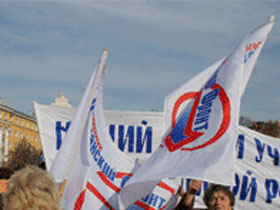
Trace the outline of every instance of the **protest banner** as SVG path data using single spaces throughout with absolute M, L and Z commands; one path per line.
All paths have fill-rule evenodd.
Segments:
M 245 127 L 239 125 L 238 130 L 238 137 L 236 143 L 236 160 L 235 183 L 231 189 L 235 193 L 236 203 L 235 210 L 254 209 L 277 209 L 280 204 L 280 193 L 279 195 L 280 185 L 279 166 L 280 139 L 261 134 Z M 106 126 L 113 142 L 119 150 L 134 159 L 147 159 L 156 149 L 161 144 L 160 139 L 163 127 L 161 122 L 163 121 L 163 112 L 140 112 L 113 110 L 105 110 Z M 75 108 L 58 109 L 64 114 L 59 114 L 49 115 L 58 108 L 47 105 L 37 104 L 37 108 L 41 114 L 37 116 L 38 122 L 43 121 L 50 126 L 39 129 L 39 133 L 49 134 L 41 139 L 42 143 L 46 141 L 54 142 L 53 146 L 49 142 L 50 150 L 57 152 L 56 142 L 60 142 L 60 137 L 64 136 L 71 121 Z M 209 184 L 208 182 L 204 182 L 201 190 L 197 193 L 195 207 L 204 207 L 202 200 L 202 196 Z M 190 179 L 186 177 L 179 177 L 173 180 L 185 190 L 187 190 Z M 159 206 L 160 201 L 159 196 L 157 200 Z M 152 198 L 148 203 L 152 204 Z M 46 152 L 45 157 L 49 156 Z M 145 120 L 145 125 L 142 124 Z M 147 141 L 148 138 L 152 141 Z
M 148 161 L 144 162 L 121 192 L 121 200 L 122 208 L 126 208 L 142 197 L 150 193 L 157 183 L 163 178 L 174 177 L 185 175 L 189 177 L 211 181 L 216 183 L 229 184 L 233 184 L 233 176 L 234 172 L 233 161 L 234 154 L 233 149 L 237 133 L 237 124 L 239 113 L 239 107 L 241 95 L 244 91 L 247 81 L 256 60 L 250 65 L 251 60 L 247 61 L 254 53 L 248 53 L 248 57 L 244 59 L 244 49 L 249 51 L 251 47 L 244 47 L 251 41 L 252 33 L 251 36 L 246 37 L 235 51 L 223 61 L 213 65 L 206 71 L 208 76 L 204 78 L 199 77 L 184 85 L 183 90 L 178 89 L 168 97 L 166 101 L 171 101 L 171 106 L 167 106 L 164 113 L 170 117 L 166 117 L 168 128 L 165 137 L 158 150 Z M 264 40 L 252 46 L 254 51 L 262 48 L 257 47 L 264 44 Z M 97 174 L 90 170 L 86 179 L 90 179 Z M 207 147 L 212 147 L 207 150 L 208 155 L 207 158 L 201 150 Z M 187 151 L 196 155 L 185 156 L 181 151 Z M 188 162 L 188 170 L 182 170 L 183 168 L 185 162 Z M 98 199 L 107 205 L 103 197 L 101 198 L 95 194 Z M 270 29 L 265 31 L 269 32 L 274 22 L 270 21 L 267 25 L 270 25 Z M 63 157 L 64 160 L 73 159 L 73 156 Z M 174 161 L 175 170 L 168 165 Z M 223 167 L 223 173 L 214 173 Z M 57 171 L 64 171 L 57 167 L 61 164 L 56 164 Z M 82 130 L 89 127 L 85 127 L 78 125 Z M 91 152 L 95 161 L 97 156 Z M 77 121 L 74 116 L 74 120 L 77 128 Z M 220 158 L 226 155 L 231 158 Z M 76 146 L 72 142 L 69 147 Z M 199 85 L 193 87 L 190 83 Z M 211 109 L 214 114 L 210 117 Z M 92 126 L 93 122 L 86 121 Z M 197 170 L 193 170 L 194 163 Z M 266 39 L 267 34 L 262 36 Z M 216 121 L 220 121 L 217 123 L 210 123 Z M 255 53 L 256 57 L 260 53 Z M 197 167 L 198 163 L 202 165 Z M 125 182 L 122 181 L 122 187 Z M 95 143 L 100 146 L 99 142 Z M 243 66 L 247 66 L 245 70 Z M 134 186 L 140 187 L 139 189 Z

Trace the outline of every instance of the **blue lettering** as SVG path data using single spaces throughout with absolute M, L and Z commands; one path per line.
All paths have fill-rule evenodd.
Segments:
M 207 109 L 209 110 L 203 110 L 199 112 L 196 116 L 196 117 L 201 118 L 199 117 L 209 116 L 209 114 L 211 111 L 211 109 Z
M 266 179 L 265 183 L 265 187 L 267 192 L 267 196 L 266 203 L 272 203 L 272 199 L 276 198 L 278 191 L 279 186 L 276 180 L 270 179 Z
M 95 154 L 94 155 L 94 159 L 96 163 L 98 161 L 98 157 L 100 157 L 100 150 L 96 150 Z
M 149 198 L 150 194 L 148 195 L 144 198 L 141 199 L 142 201 L 147 202 Z
M 151 153 L 152 151 L 152 128 L 151 126 L 147 126 L 146 129 L 143 139 L 143 140 L 141 139 L 142 135 L 142 127 L 138 126 L 137 127 L 137 140 L 136 151 L 137 153 L 141 153 L 143 150 L 143 148 L 146 141 L 146 153 Z
M 166 201 L 164 198 L 160 197 L 160 202 L 158 206 L 158 209 L 161 209 Z
M 232 190 L 232 191 L 234 194 L 236 196 L 238 192 L 240 185 L 240 179 L 237 173 L 235 175 L 235 185 Z
M 197 107 L 197 108 L 199 111 L 206 110 L 210 109 L 212 105 L 212 102 L 208 102 L 210 103 L 207 103 Z
M 97 145 L 95 141 L 91 144 L 90 151 L 90 152 L 93 156 L 97 148 Z
M 113 142 L 115 142 L 115 125 L 111 124 L 109 126 L 109 133 Z
M 218 96 L 219 90 L 220 89 L 216 89 L 212 90 L 212 91 L 208 93 L 203 97 L 201 102 L 203 103 L 201 104 L 205 104 L 208 103 L 212 101 Z
M 91 105 L 90 110 L 91 111 L 94 109 L 96 104 L 95 105 L 96 99 L 97 98 L 94 98 Z
M 200 124 L 204 122 L 208 122 L 209 116 L 204 116 L 206 117 L 198 118 L 196 119 L 194 124 L 196 124 L 194 125 Z
M 239 159 L 243 159 L 244 155 L 245 146 L 244 145 L 245 136 L 243 134 L 239 134 L 236 146 L 237 151 L 238 149 L 238 154 L 237 158 Z
M 274 153 L 272 148 L 269 144 L 268 146 L 267 144 L 268 154 L 272 159 L 273 157 L 273 162 L 275 166 L 279 166 L 279 152 L 277 148 L 274 148 Z
M 111 166 L 107 163 L 102 155 L 101 151 L 99 150 L 93 134 L 91 134 L 90 141 L 90 147 L 89 149 L 93 159 L 96 163 L 99 168 L 100 168 L 104 175 L 105 175 L 112 181 L 114 181 L 116 175 L 116 171 L 114 171 L 114 169 L 110 167 Z
M 265 143 L 263 143 L 263 146 L 260 140 L 256 138 L 255 137 L 256 147 L 257 145 L 257 150 L 259 154 L 259 155 L 260 156 L 255 158 L 256 162 L 261 162 L 262 160 L 265 147 Z
M 153 206 L 154 207 L 155 207 L 158 200 L 159 196 L 152 193 L 151 192 L 150 197 L 148 203 L 148 204 Z
M 213 75 L 207 82 L 204 89 L 206 90 L 207 89 L 211 87 L 215 84 L 216 84 L 217 74 L 218 76 L 218 69 Z
M 248 187 L 249 177 L 246 175 L 244 175 L 243 178 L 242 183 L 240 196 L 240 200 L 245 200 L 247 196 L 248 195 L 250 190 L 251 190 L 251 192 L 249 200 L 251 202 L 255 202 L 257 190 L 257 185 L 256 178 L 252 177 L 251 179 L 251 183 Z M 251 175 L 251 172 L 248 171 L 247 174 L 250 175 Z
M 219 90 L 220 89 L 215 89 L 203 96 L 202 101 L 201 99 L 202 106 L 198 106 L 197 109 L 199 111 L 196 115 L 196 119 L 195 120 L 194 125 L 198 125 L 199 124 L 204 123 L 204 124 L 198 127 L 194 128 L 194 131 L 202 130 L 203 129 L 207 130 L 208 128 L 208 121 L 211 111 L 212 101 L 218 96 Z
M 59 150 L 61 146 L 62 142 L 62 131 L 67 132 L 67 131 L 70 126 L 71 121 L 70 123 L 70 121 L 66 122 L 66 126 L 64 127 L 63 128 L 62 123 L 61 121 L 57 121 L 56 124 L 56 149 Z
M 124 176 L 121 182 L 121 189 L 125 184 L 130 178 L 129 176 L 128 176 Z
M 106 161 L 103 167 L 102 171 L 108 178 L 110 167 L 107 163 Z
M 134 126 L 128 126 L 128 130 L 127 131 L 125 139 L 124 136 L 124 125 L 119 125 L 119 135 L 118 146 L 121 151 L 124 151 L 127 140 L 128 140 L 129 144 L 128 142 L 128 150 L 129 152 L 133 152 L 134 138 Z
M 90 141 L 90 145 L 91 145 L 95 142 L 95 138 L 93 134 L 91 132 Z
M 208 127 L 208 122 L 205 123 L 205 124 L 199 127 L 194 128 L 194 131 L 197 131 L 202 129 L 206 129 L 207 131 Z
M 114 181 L 116 174 L 116 173 L 111 167 L 109 174 L 108 173 L 108 178 L 112 181 Z
M 122 125 L 118 125 L 118 131 L 116 131 L 116 128 L 114 124 L 109 125 L 109 132 L 113 142 L 115 142 L 116 138 L 115 137 L 115 133 L 118 132 L 118 147 L 121 151 L 125 151 L 126 145 L 127 143 L 128 147 L 127 151 L 131 153 L 133 153 L 135 148 L 136 153 L 144 153 L 144 147 L 145 149 L 145 153 L 151 153 L 152 151 L 152 142 L 153 128 L 150 126 L 145 126 L 149 123 L 143 119 L 142 124 L 146 127 L 132 125 L 128 126 Z M 135 132 L 136 129 L 136 134 Z
M 104 159 L 101 155 L 97 163 L 97 165 L 100 167 L 98 168 L 102 168 L 102 166 L 104 162 Z

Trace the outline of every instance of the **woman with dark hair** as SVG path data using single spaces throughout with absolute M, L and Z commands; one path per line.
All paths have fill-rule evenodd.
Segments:
M 212 184 L 206 191 L 204 194 L 203 199 L 203 200 L 205 204 L 208 208 L 208 210 L 232 210 L 234 206 L 235 200 L 235 199 L 234 195 L 232 191 L 230 191 L 228 187 L 216 184 Z
M 233 209 L 235 202 L 235 198 L 233 192 L 230 191 L 228 187 L 221 185 L 215 184 L 211 184 L 209 188 L 205 191 L 203 198 L 204 203 L 207 207 L 207 210 L 233 210 Z M 193 210 L 195 195 L 200 188 L 202 183 L 202 181 L 196 180 L 191 180 L 188 192 L 182 192 L 182 190 L 178 193 L 182 196 L 181 200 L 175 209 L 176 210 Z

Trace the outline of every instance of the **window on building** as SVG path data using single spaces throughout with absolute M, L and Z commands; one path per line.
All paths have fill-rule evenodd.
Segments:
M 2 119 L 2 112 L 0 112 L 0 119 Z
M 6 112 L 5 116 L 5 120 L 8 120 L 8 114 Z
M 18 137 L 18 132 L 16 131 L 15 133 L 15 137 Z
M 34 136 L 30 135 L 30 140 L 33 141 L 33 137 Z
M 15 123 L 18 124 L 18 118 L 16 118 Z
M 21 126 L 24 126 L 24 121 L 22 120 L 21 122 Z

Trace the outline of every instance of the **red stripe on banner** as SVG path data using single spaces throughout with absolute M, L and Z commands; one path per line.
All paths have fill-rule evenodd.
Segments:
M 120 192 L 120 188 L 119 188 L 111 182 L 103 172 L 99 171 L 97 173 L 101 179 L 107 186 L 113 190 L 118 193 Z
M 93 116 L 92 119 L 92 126 L 93 128 L 92 129 L 96 140 L 97 146 L 98 146 L 100 151 L 102 151 L 103 148 L 101 144 L 100 143 L 98 135 L 96 129 L 95 116 Z
M 120 172 L 117 172 L 115 177 L 118 178 L 123 178 L 125 176 L 129 176 L 130 177 L 134 174 L 130 173 Z
M 136 201 L 135 204 L 136 205 L 145 210 L 157 210 L 147 204 L 143 203 L 145 202 L 140 201 Z
M 86 184 L 87 189 L 95 195 L 109 210 L 115 210 L 109 203 L 100 193 L 90 182 L 87 182 L 87 186 Z
M 175 189 L 171 187 L 165 183 L 161 181 L 158 183 L 158 186 L 168 191 L 173 195 L 175 193 Z
M 81 210 L 82 208 L 83 203 L 84 203 L 85 198 L 85 194 L 86 190 L 83 190 L 79 195 L 76 201 L 74 206 L 74 210 Z

